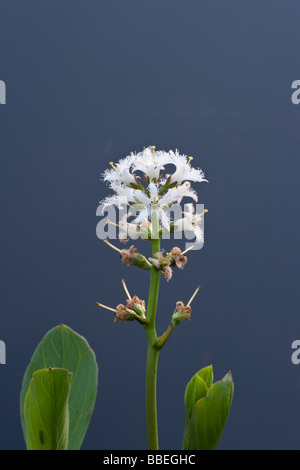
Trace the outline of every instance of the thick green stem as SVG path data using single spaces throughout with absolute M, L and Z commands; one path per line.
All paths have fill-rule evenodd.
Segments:
M 161 273 L 153 267 L 150 272 L 150 282 L 147 312 L 147 324 L 145 328 L 147 336 L 148 346 L 147 355 L 145 393 L 147 430 L 148 450 L 158 450 L 159 448 L 157 422 L 157 408 L 156 395 L 157 369 L 159 350 L 154 346 L 157 340 L 157 336 L 155 324 L 155 318 L 157 306 L 160 278 Z M 152 250 L 152 257 L 156 253 L 160 251 L 160 240 L 157 236 L 151 240 Z M 156 220 L 156 228 L 157 230 L 158 220 Z M 155 225 L 152 220 L 152 226 Z
M 157 372 L 157 365 L 158 361 L 159 351 L 153 347 L 152 340 L 151 343 L 148 339 L 147 363 L 146 368 L 146 392 L 145 396 L 146 400 L 146 409 L 147 431 L 148 450 L 158 450 L 159 448 L 158 436 L 157 419 L 156 388 Z

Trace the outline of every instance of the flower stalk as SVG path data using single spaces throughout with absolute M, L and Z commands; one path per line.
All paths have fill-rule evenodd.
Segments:
M 130 208 L 130 212 L 125 214 L 117 224 L 107 221 L 119 228 L 119 240 L 124 244 L 130 239 L 145 239 L 151 242 L 151 257 L 147 258 L 136 250 L 133 244 L 127 249 L 119 249 L 108 241 L 104 240 L 108 246 L 119 253 L 123 264 L 136 266 L 144 270 L 151 271 L 147 307 L 135 294 L 132 298 L 123 279 L 122 284 L 127 297 L 125 304 L 120 304 L 114 309 L 98 303 L 100 307 L 105 308 L 115 313 L 115 322 L 120 321 L 124 322 L 136 320 L 143 325 L 147 339 L 147 352 L 145 382 L 145 400 L 148 450 L 159 450 L 157 418 L 157 369 L 160 349 L 165 345 L 176 326 L 190 316 L 191 309 L 190 305 L 199 289 L 198 287 L 186 306 L 183 302 L 177 302 L 170 323 L 162 336 L 158 337 L 155 323 L 161 275 L 168 281 L 172 278 L 173 268 L 183 269 L 187 262 L 186 253 L 197 245 L 203 243 L 202 217 L 206 211 L 197 214 L 193 203 L 186 204 L 183 212 L 180 204 L 183 198 L 188 198 L 198 202 L 197 195 L 190 182 L 207 182 L 201 169 L 191 167 L 192 157 L 181 155 L 176 151 L 156 151 L 154 145 L 137 154 L 132 154 L 116 163 L 110 162 L 110 167 L 103 175 L 103 180 L 107 182 L 114 193 L 102 200 L 102 213 L 109 207 L 113 206 L 123 209 L 125 205 Z M 166 234 L 185 232 L 186 230 L 193 233 L 196 242 L 183 252 L 179 247 L 174 247 L 169 254 L 160 248 L 160 238 Z M 165 166 L 176 168 L 171 174 L 165 173 Z
M 150 274 L 150 281 L 148 301 L 147 316 L 148 323 L 146 327 L 147 341 L 148 342 L 146 368 L 145 393 L 146 416 L 147 426 L 147 432 L 148 450 L 159 450 L 157 419 L 157 370 L 159 351 L 155 346 L 157 340 L 157 336 L 155 322 L 161 272 L 152 267 Z M 152 257 L 155 253 L 160 251 L 160 238 L 154 238 L 151 240 L 152 250 Z M 155 215 L 153 215 L 152 225 L 158 226 L 159 222 Z

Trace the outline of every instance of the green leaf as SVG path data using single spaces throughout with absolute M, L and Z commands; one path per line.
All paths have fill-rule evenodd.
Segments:
M 183 450 L 213 450 L 216 448 L 221 436 L 227 420 L 231 406 L 234 387 L 230 371 L 222 380 L 217 382 L 209 387 L 206 395 L 200 398 L 196 399 L 192 407 L 192 411 L 190 411 L 190 401 L 188 404 L 186 415 L 186 420 L 183 444 Z M 199 376 L 199 371 L 196 375 Z
M 213 370 L 212 365 L 210 365 L 198 371 L 197 375 L 201 377 L 204 381 L 206 384 L 207 388 L 210 388 L 213 382 Z
M 193 407 L 197 400 L 205 396 L 206 396 L 208 389 L 211 385 L 213 381 L 213 370 L 211 365 L 207 367 L 202 369 L 195 374 L 192 378 L 187 385 L 185 393 L 185 404 L 187 411 L 187 416 L 190 417 Z
M 97 392 L 98 368 L 93 350 L 90 347 L 85 338 L 78 334 L 66 325 L 58 325 L 49 331 L 38 345 L 24 374 L 20 399 L 20 406 L 21 418 L 24 436 L 26 436 L 26 425 L 24 417 L 24 401 L 33 373 L 37 370 L 51 367 L 54 368 L 64 368 L 73 373 L 73 377 L 69 400 L 69 450 L 79 450 L 83 440 L 89 424 L 94 407 Z
M 208 390 L 206 385 L 204 381 L 200 376 L 196 374 L 190 381 L 187 386 L 186 388 L 185 395 L 185 404 L 188 418 L 189 417 L 190 417 L 192 413 L 193 408 L 196 401 L 201 398 L 206 396 Z
M 72 375 L 67 369 L 49 368 L 36 371 L 32 377 L 28 391 L 25 398 L 24 409 L 24 417 L 26 425 L 26 442 L 28 450 L 66 450 L 68 447 L 69 423 L 69 416 L 68 401 L 72 379 Z

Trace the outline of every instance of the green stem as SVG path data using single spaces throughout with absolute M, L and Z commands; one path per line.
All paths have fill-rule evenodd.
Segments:
M 171 321 L 168 326 L 168 327 L 162 336 L 158 337 L 156 342 L 155 345 L 156 349 L 160 350 L 162 348 L 169 338 L 174 329 L 174 325 L 172 321 Z
M 148 323 L 145 328 L 147 336 L 148 345 L 147 354 L 146 373 L 145 392 L 146 412 L 147 430 L 148 450 L 159 450 L 157 420 L 156 384 L 157 382 L 157 367 L 159 354 L 159 350 L 154 346 L 157 340 L 157 336 L 155 324 L 155 320 L 159 288 L 160 278 L 161 272 L 152 267 L 150 274 L 150 282 L 147 312 L 146 318 Z M 156 234 L 156 238 L 151 239 L 152 251 L 152 256 L 156 253 L 160 251 L 160 239 Z M 151 226 L 154 227 L 154 231 L 157 230 L 158 224 L 156 217 Z
M 147 361 L 146 368 L 146 392 L 145 396 L 146 400 L 146 409 L 147 431 L 148 450 L 158 450 L 159 448 L 158 436 L 157 421 L 156 388 L 157 370 L 158 357 L 159 355 L 159 350 L 155 349 L 149 340 L 148 341 Z

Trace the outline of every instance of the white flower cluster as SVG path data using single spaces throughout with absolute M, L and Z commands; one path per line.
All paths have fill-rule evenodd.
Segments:
M 110 188 L 114 191 L 114 195 L 106 197 L 101 203 L 103 211 L 111 205 L 122 209 L 124 204 L 130 207 L 130 211 L 120 222 L 120 239 L 141 237 L 146 238 L 151 237 L 152 226 L 151 222 L 154 213 L 160 222 L 160 234 L 166 233 L 181 232 L 187 230 L 192 232 L 196 238 L 195 243 L 200 243 L 204 237 L 200 226 L 203 214 L 195 214 L 195 208 L 193 203 L 185 204 L 186 212 L 180 212 L 180 218 L 172 219 L 170 208 L 180 204 L 184 197 L 191 198 L 194 202 L 198 201 L 197 194 L 191 187 L 191 182 L 200 182 L 207 181 L 202 170 L 191 167 L 192 157 L 181 155 L 177 151 L 156 151 L 154 147 L 149 147 L 138 153 L 132 153 L 115 164 L 110 163 L 111 167 L 103 173 L 103 180 L 109 183 Z M 176 170 L 170 174 L 165 174 L 167 164 Z M 135 210 L 134 219 L 128 222 L 128 218 L 133 215 L 131 210 Z

